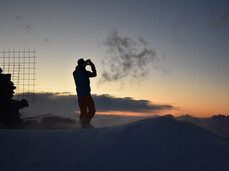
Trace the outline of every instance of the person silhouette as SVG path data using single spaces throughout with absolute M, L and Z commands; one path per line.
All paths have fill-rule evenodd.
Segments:
M 94 116 L 96 111 L 95 106 L 93 99 L 91 95 L 90 80 L 89 78 L 98 76 L 97 75 L 97 74 L 95 66 L 91 61 L 90 59 L 85 61 L 83 58 L 82 58 L 77 61 L 77 65 L 74 72 L 73 73 L 74 80 L 75 82 L 78 99 L 78 103 L 80 108 L 80 117 L 79 115 L 80 123 L 82 128 L 89 128 L 93 126 L 90 124 L 91 120 Z M 86 66 L 90 64 L 92 72 L 86 70 Z

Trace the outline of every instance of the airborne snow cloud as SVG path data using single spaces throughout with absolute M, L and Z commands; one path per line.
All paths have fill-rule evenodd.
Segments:
M 107 52 L 107 56 L 102 61 L 104 68 L 102 75 L 101 83 L 113 81 L 118 81 L 126 79 L 138 80 L 144 78 L 149 72 L 149 68 L 154 62 L 160 61 L 156 54 L 155 50 L 154 50 L 148 46 L 148 42 L 144 39 L 140 38 L 136 41 L 128 37 L 122 36 L 119 35 L 118 30 L 112 29 L 108 35 L 106 40 L 103 44 L 106 48 Z

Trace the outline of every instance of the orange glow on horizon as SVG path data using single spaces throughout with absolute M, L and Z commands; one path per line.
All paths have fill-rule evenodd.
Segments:
M 112 115 L 127 116 L 134 116 L 138 117 L 151 116 L 156 116 L 157 114 L 148 113 L 134 112 L 120 111 L 108 111 L 104 112 L 96 112 L 96 114 L 101 115 Z M 80 111 L 77 111 L 75 112 L 80 113 Z
M 159 116 L 167 115 L 170 114 L 176 117 L 182 116 L 188 114 L 192 116 L 193 117 L 198 117 L 203 118 L 208 117 L 212 117 L 212 116 L 220 114 L 221 113 L 211 114 L 203 114 L 193 113 L 177 112 L 178 113 L 168 112 L 152 113 L 142 113 L 134 112 L 118 111 L 109 111 L 105 112 L 96 112 L 96 114 L 101 115 L 114 115 L 125 116 L 142 117 Z M 227 115 L 229 114 L 224 114 L 223 112 L 223 115 Z
M 154 114 L 146 113 L 134 112 L 120 111 L 109 111 L 105 112 L 96 112 L 96 114 L 107 115 L 112 115 L 127 116 L 134 116 L 138 117 L 151 116 L 156 116 Z
M 170 114 L 176 117 L 177 117 L 188 114 L 189 115 L 191 115 L 193 117 L 202 117 L 200 118 L 205 117 L 203 118 L 208 117 L 212 117 L 212 116 L 220 114 L 220 113 L 214 114 L 202 114 L 198 113 L 186 112 L 186 113 L 182 111 L 176 112 L 168 112 L 170 111 L 164 112 L 166 111 L 162 112 L 158 112 L 146 113 L 136 112 L 120 111 L 107 111 L 103 112 L 96 112 L 96 115 L 115 115 L 122 116 L 143 117 L 160 116 L 166 115 Z M 80 111 L 76 111 L 76 113 L 80 114 Z M 222 113 L 221 114 L 225 115 L 229 115 L 226 113 L 227 114 Z

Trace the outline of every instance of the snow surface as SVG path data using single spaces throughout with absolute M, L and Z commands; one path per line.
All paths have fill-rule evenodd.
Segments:
M 79 130 L 0 130 L 0 171 L 23 170 L 23 171 L 32 170 L 45 170 L 85 171 L 104 171 L 153 170 L 157 171 L 160 170 L 193 171 L 197 170 L 204 171 L 224 171 L 229 170 L 229 140 L 211 133 L 210 132 L 191 123 L 180 121 L 167 117 L 160 117 L 142 120 L 129 124 L 121 126 Z

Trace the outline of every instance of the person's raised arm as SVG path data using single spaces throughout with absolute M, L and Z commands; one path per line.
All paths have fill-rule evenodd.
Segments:
M 89 62 L 88 60 L 89 64 L 91 67 L 92 72 L 87 71 L 89 72 L 87 72 L 89 77 L 96 77 L 97 76 L 97 72 L 94 64 L 89 60 Z

